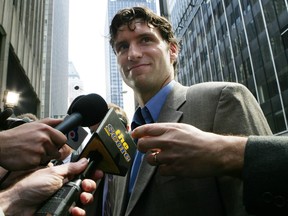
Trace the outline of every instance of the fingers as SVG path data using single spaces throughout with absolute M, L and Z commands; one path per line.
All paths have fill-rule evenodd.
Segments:
M 59 149 L 66 143 L 67 139 L 67 137 L 61 132 L 55 129 L 53 129 L 49 131 L 49 135 L 51 138 L 51 140 L 57 148 L 58 149 Z
M 62 147 L 66 142 L 67 141 L 67 137 L 61 132 L 53 128 L 54 127 L 63 121 L 60 119 L 56 119 L 46 118 L 41 120 L 40 120 L 37 122 L 45 124 L 51 127 L 52 128 L 47 129 L 49 137 L 50 137 L 52 142 L 56 145 L 58 149 Z
M 158 123 L 159 124 L 147 124 L 140 126 L 136 128 L 132 131 L 131 136 L 134 138 L 138 138 L 138 139 L 145 136 L 158 136 L 164 133 L 165 129 L 164 125 L 162 125 Z
M 60 159 L 63 160 L 69 156 L 73 151 L 73 150 L 69 145 L 65 144 L 59 149 L 59 151 L 61 155 Z
M 46 153 L 46 155 L 44 155 L 43 159 L 49 159 L 47 160 L 55 159 L 59 159 L 61 157 L 61 153 L 59 152 L 58 147 L 49 141 L 49 143 L 44 143 L 43 147 Z
M 160 142 L 158 137 L 143 137 L 139 139 L 137 143 L 137 147 L 140 152 L 145 153 L 148 151 L 156 152 L 157 151 L 161 150 L 162 147 L 163 149 L 163 144 Z
M 170 138 L 169 137 L 171 133 L 171 131 L 176 130 L 174 129 L 178 127 L 176 123 L 156 123 L 152 124 L 148 124 L 141 126 L 138 127 L 132 131 L 131 135 L 133 138 L 137 138 L 138 140 L 137 146 L 138 150 L 144 153 L 148 151 L 148 150 L 152 150 L 166 148 L 167 146 L 167 139 L 169 142 Z
M 131 135 L 133 138 L 138 139 L 137 147 L 140 152 L 144 153 L 151 149 L 152 148 L 154 148 L 156 142 L 153 141 L 153 137 L 161 135 L 163 132 L 163 130 L 162 129 L 158 127 L 154 127 L 154 124 L 145 124 L 147 125 L 140 126 L 133 130 L 131 134 Z M 145 138 L 148 137 L 147 139 Z
M 83 191 L 80 195 L 80 200 L 83 205 L 85 205 L 89 204 L 93 202 L 94 198 L 92 193 L 84 192 Z
M 88 164 L 88 160 L 85 158 L 83 158 L 76 162 L 68 163 L 56 166 L 55 165 L 55 169 L 57 169 L 58 173 L 64 177 L 70 179 L 75 175 L 80 174 L 86 168 Z
M 104 172 L 101 170 L 97 170 L 97 168 L 93 174 L 93 176 L 91 176 L 91 179 L 95 181 L 96 181 L 103 178 L 104 176 Z
M 158 166 L 166 163 L 168 161 L 166 161 L 164 156 L 163 158 L 163 154 L 162 152 L 158 150 L 158 151 L 153 152 L 149 153 L 147 153 L 146 158 L 147 162 L 151 165 L 154 166 Z
M 153 166 L 158 166 L 158 170 L 160 174 L 164 176 L 168 176 L 176 173 L 176 170 L 174 169 L 173 162 L 172 164 L 170 160 L 169 162 L 169 158 L 164 155 L 167 153 L 161 152 L 151 152 L 153 153 L 147 154 L 146 159 L 149 164 Z
M 60 119 L 46 118 L 42 119 L 37 121 L 37 122 L 46 124 L 52 127 L 54 127 L 59 124 L 64 120 Z
M 86 214 L 84 210 L 78 207 L 75 207 L 71 209 L 71 215 L 74 216 L 85 216 Z
M 82 185 L 81 186 L 84 191 L 88 192 L 92 192 L 96 189 L 96 185 L 95 181 L 94 181 L 90 179 L 85 179 L 82 181 Z

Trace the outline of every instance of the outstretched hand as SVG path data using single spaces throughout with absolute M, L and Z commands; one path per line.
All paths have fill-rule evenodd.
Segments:
M 5 190 L 0 192 L 0 206 L 5 214 L 18 215 L 21 213 L 21 215 L 32 215 L 40 207 L 43 202 L 47 199 L 65 184 L 65 183 L 76 175 L 80 173 L 87 167 L 88 163 L 87 159 L 84 158 L 79 161 L 74 163 L 69 163 L 57 166 L 47 167 L 48 168 L 39 169 L 15 184 L 15 185 Z M 81 193 L 80 197 L 80 201 L 84 204 L 91 203 L 93 200 L 93 195 L 90 193 L 96 189 L 96 182 L 90 179 L 86 179 L 82 181 L 82 189 L 85 191 Z M 71 215 L 85 215 L 85 211 L 78 207 L 74 207 L 71 211 Z M 95 173 L 92 179 L 98 178 L 102 178 L 101 173 Z
M 61 155 L 58 149 L 65 144 L 67 139 L 65 135 L 52 127 L 60 123 L 63 120 L 52 119 L 48 118 L 41 120 L 24 124 L 14 128 L 0 132 L 0 165 L 6 169 L 11 171 L 32 169 L 37 167 L 41 164 L 45 164 L 52 159 L 57 159 L 61 157 Z
M 248 139 L 243 137 L 223 136 L 202 131 L 190 125 L 181 123 L 156 123 L 152 124 L 147 124 L 136 128 L 131 134 L 133 138 L 138 138 L 138 142 L 137 145 L 140 152 L 147 152 L 147 160 L 150 165 L 159 165 L 159 172 L 163 175 L 170 175 L 189 176 L 197 178 L 230 174 L 232 174 L 236 171 L 240 175 L 243 162 L 245 145 L 247 140 Z

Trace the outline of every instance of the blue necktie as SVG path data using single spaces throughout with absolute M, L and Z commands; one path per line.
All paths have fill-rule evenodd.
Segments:
M 129 194 L 131 194 L 133 190 L 140 166 L 143 158 L 144 154 L 140 152 L 137 150 L 135 155 L 135 159 L 134 159 L 131 171 L 129 185 Z M 143 117 L 145 117 L 142 119 L 146 122 L 142 124 L 154 123 L 152 122 L 154 122 L 152 117 L 149 111 L 145 106 L 141 112 Z M 133 129 L 132 127 L 132 130 L 136 128 L 137 126 L 141 126 L 139 125 L 135 126 L 135 124 Z M 137 144 L 137 140 L 135 140 L 136 145 Z

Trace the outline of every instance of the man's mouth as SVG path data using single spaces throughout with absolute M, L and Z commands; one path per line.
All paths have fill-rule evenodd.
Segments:
M 130 71 L 137 68 L 144 66 L 147 66 L 149 64 L 136 64 L 138 65 L 133 65 L 128 67 L 129 72 Z

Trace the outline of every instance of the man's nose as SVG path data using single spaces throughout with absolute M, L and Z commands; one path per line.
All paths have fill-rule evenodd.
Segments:
M 142 52 L 140 47 L 135 44 L 130 44 L 128 54 L 128 60 L 130 61 L 134 61 L 142 57 Z

